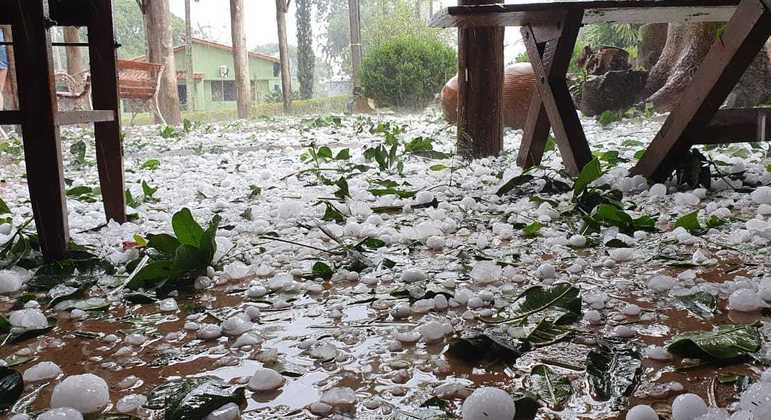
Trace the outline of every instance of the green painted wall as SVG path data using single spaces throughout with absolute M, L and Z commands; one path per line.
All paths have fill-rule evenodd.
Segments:
M 221 83 L 222 80 L 235 80 L 232 53 L 228 50 L 194 42 L 193 47 L 193 66 L 194 74 L 203 74 L 203 80 L 196 80 L 196 87 L 195 110 L 219 110 L 232 108 L 235 101 L 213 101 L 212 96 L 212 84 Z M 281 89 L 280 77 L 274 76 L 274 62 L 250 56 L 250 78 L 252 82 L 252 93 L 254 102 L 260 102 L 264 101 L 265 96 L 275 89 Z M 185 50 L 180 50 L 175 53 L 175 63 L 177 70 L 185 70 Z M 220 77 L 219 69 L 223 64 L 229 68 L 229 75 L 224 79 Z M 185 85 L 185 80 L 179 80 L 178 84 Z

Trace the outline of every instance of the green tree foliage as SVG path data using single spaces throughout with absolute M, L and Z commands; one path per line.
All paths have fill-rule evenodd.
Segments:
M 145 27 L 142 13 L 136 0 L 114 0 L 114 6 L 115 10 L 114 15 L 114 22 L 117 41 L 122 45 L 118 50 L 118 54 L 120 58 L 133 58 L 139 56 L 145 55 L 147 45 L 145 35 Z M 184 45 L 185 29 L 184 19 L 172 15 L 173 40 L 175 46 Z M 198 31 L 194 30 L 194 36 L 206 38 L 206 36 L 199 27 Z
M 362 83 L 366 95 L 374 99 L 381 105 L 400 108 L 418 109 L 426 106 L 447 80 L 455 74 L 457 60 L 456 53 L 444 43 L 434 37 L 428 36 L 419 36 L 412 34 L 388 40 L 368 51 L 364 58 L 361 71 Z
M 613 23 L 598 24 L 588 25 L 582 28 L 580 35 L 584 43 L 589 45 L 594 48 L 598 47 L 607 46 L 621 48 L 625 49 L 637 47 L 639 40 L 639 25 L 621 24 Z
M 416 16 L 414 0 L 363 0 L 360 4 L 360 11 L 363 53 L 375 48 L 392 39 L 404 36 L 427 37 L 441 40 L 448 45 L 456 39 L 456 31 L 448 31 L 428 27 L 427 22 Z M 314 0 L 317 6 L 318 20 L 324 23 L 326 41 L 323 49 L 323 53 L 327 61 L 340 66 L 342 71 L 349 75 L 351 67 L 350 60 L 350 36 L 348 6 L 348 0 Z
M 302 99 L 310 99 L 313 95 L 315 56 L 313 49 L 313 34 L 311 22 L 311 18 L 312 0 L 296 0 L 296 12 L 298 49 L 297 53 L 298 71 L 298 78 L 300 86 L 300 94 Z

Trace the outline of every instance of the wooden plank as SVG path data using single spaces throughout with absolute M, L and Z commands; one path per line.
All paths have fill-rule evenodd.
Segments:
M 60 141 L 57 127 L 55 123 L 56 99 L 49 31 L 44 26 L 48 13 L 46 1 L 17 1 L 10 9 L 15 16 L 13 24 L 15 46 L 14 55 L 16 59 L 19 107 L 23 115 L 22 130 L 28 184 L 36 228 L 44 257 L 49 261 L 65 258 L 69 237 Z
M 93 0 L 91 3 L 93 10 L 92 18 L 88 22 L 88 37 L 91 72 L 93 108 L 103 110 L 108 110 L 119 116 L 118 73 L 111 0 Z M 112 120 L 95 122 L 94 129 L 98 172 L 105 211 L 107 220 L 114 220 L 122 224 L 127 221 L 125 204 L 124 185 L 123 152 L 119 119 L 113 118 Z
M 746 108 L 744 109 L 727 109 L 719 110 L 705 128 L 694 133 L 690 136 L 695 144 L 720 144 L 762 141 L 771 141 L 771 108 Z
M 457 134 L 457 148 L 460 155 L 473 158 L 498 155 L 501 151 L 503 144 L 503 100 L 504 56 L 503 51 L 504 29 L 493 27 L 479 27 L 469 29 L 463 28 L 459 30 L 458 111 Z M 476 2 L 481 3 L 496 0 L 465 0 L 466 3 Z
M 115 121 L 116 117 L 115 111 L 109 110 L 95 110 L 91 111 L 71 111 L 57 112 L 55 120 L 56 125 L 67 125 L 87 123 L 100 122 Z
M 525 166 L 531 166 L 540 162 L 548 134 L 548 123 L 552 127 L 557 145 L 568 173 L 575 176 L 591 159 L 591 153 L 566 82 L 565 78 L 580 27 L 582 16 L 581 11 L 570 11 L 565 14 L 562 20 L 562 34 L 558 39 L 549 41 L 541 48 L 531 25 L 522 28 L 522 35 L 536 78 L 537 99 L 532 101 L 525 127 L 525 132 L 518 162 Z M 549 118 L 546 124 L 544 113 Z
M 0 125 L 15 125 L 20 124 L 23 120 L 23 114 L 19 111 L 0 111 Z
M 695 137 L 706 127 L 748 66 L 764 46 L 771 33 L 771 10 L 759 0 L 743 0 L 718 40 L 714 42 L 710 50 L 694 75 L 693 80 L 683 93 L 681 101 L 670 114 L 641 159 L 632 171 L 658 181 L 666 179 L 678 161 L 695 142 Z
M 598 1 L 588 0 L 564 0 L 550 1 L 527 0 L 514 3 L 470 6 L 453 6 L 442 10 L 435 14 L 430 22 L 430 26 L 439 27 L 516 26 L 534 25 L 552 21 L 555 13 L 570 10 L 584 10 L 583 24 L 612 22 L 617 23 L 705 22 L 723 22 L 729 19 L 739 0 L 604 0 Z

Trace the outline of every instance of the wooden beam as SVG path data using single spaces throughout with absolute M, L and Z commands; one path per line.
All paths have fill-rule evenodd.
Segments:
M 746 108 L 744 109 L 727 109 L 719 110 L 705 128 L 690 135 L 693 140 L 694 144 L 723 144 L 745 142 L 771 141 L 771 108 Z
M 501 152 L 503 144 L 503 92 L 504 64 L 503 47 L 504 29 L 496 27 L 459 28 L 458 59 L 458 110 L 457 133 L 457 150 L 460 155 L 471 158 L 497 155 Z M 490 3 L 498 0 L 458 0 L 462 3 Z
M 683 93 L 681 101 L 670 114 L 660 130 L 632 171 L 658 181 L 666 179 L 671 173 L 677 162 L 695 142 L 698 135 L 708 124 L 749 65 L 764 46 L 771 33 L 771 9 L 759 0 L 742 0 L 721 36 L 715 42 L 694 75 L 693 80 Z
M 515 3 L 484 5 L 460 5 L 447 8 L 436 13 L 430 22 L 430 26 L 447 28 L 452 27 L 517 26 L 533 25 L 551 22 L 555 13 L 559 13 L 568 10 L 584 10 L 583 24 L 605 23 L 625 23 L 630 24 L 679 22 L 683 23 L 706 22 L 726 22 L 730 17 L 740 0 L 577 0 L 560 0 L 554 1 L 532 0 L 522 0 Z
M 95 110 L 93 111 L 65 111 L 56 113 L 55 120 L 56 125 L 68 125 L 99 122 L 109 122 L 117 120 L 115 111 L 109 110 Z
M 113 117 L 119 114 L 118 77 L 116 47 L 114 33 L 111 0 L 91 1 L 93 9 L 93 17 L 88 24 L 88 36 L 91 74 L 93 107 L 102 111 L 93 112 L 111 112 Z M 101 191 L 107 220 L 114 220 L 120 224 L 127 221 L 125 205 L 123 158 L 120 123 L 118 117 L 101 121 L 96 121 L 94 125 L 95 145 Z
M 69 239 L 66 202 L 64 191 L 64 181 L 59 134 L 55 121 L 55 114 L 57 108 L 49 30 L 44 25 L 48 18 L 48 1 L 18 1 L 9 8 L 15 16 L 13 24 L 19 101 L 19 107 L 22 113 L 22 130 L 28 185 L 36 227 L 44 257 L 49 261 L 65 258 Z
M 591 159 L 591 153 L 571 96 L 565 78 L 580 27 L 582 13 L 579 9 L 566 12 L 560 22 L 560 35 L 555 39 L 543 42 L 536 38 L 537 31 L 530 25 L 521 28 L 522 35 L 536 78 L 536 93 L 533 97 L 526 122 L 517 164 L 524 167 L 529 167 L 540 163 L 551 126 L 555 135 L 555 139 L 567 171 L 572 175 L 577 175 L 580 171 Z

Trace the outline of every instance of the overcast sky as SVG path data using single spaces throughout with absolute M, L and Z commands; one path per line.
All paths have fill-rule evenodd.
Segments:
M 246 19 L 247 45 L 251 48 L 257 45 L 277 42 L 275 0 L 244 0 Z M 229 0 L 191 0 L 193 27 L 204 26 L 215 41 L 230 45 L 231 43 L 229 5 Z M 524 50 L 517 41 L 519 37 L 518 30 L 510 27 L 507 31 L 506 42 L 507 46 L 516 46 L 506 49 L 507 60 L 518 52 Z M 290 44 L 296 45 L 295 1 L 292 1 L 286 17 L 287 21 L 287 36 Z M 172 13 L 184 19 L 184 0 L 170 0 Z M 444 6 L 457 4 L 457 0 L 434 0 L 435 11 Z M 315 36 L 315 45 L 320 46 L 324 41 L 321 36 Z M 318 24 L 314 23 L 314 35 L 318 35 L 322 31 Z

